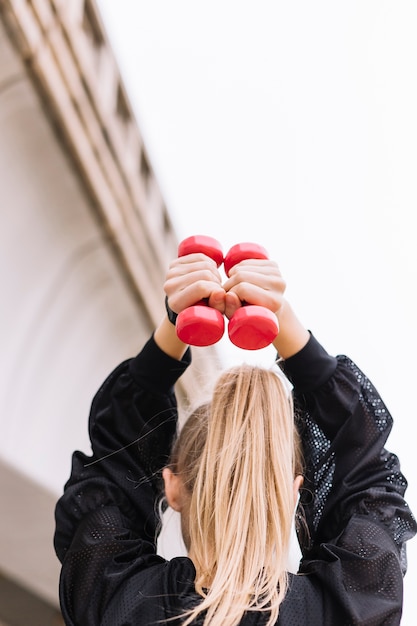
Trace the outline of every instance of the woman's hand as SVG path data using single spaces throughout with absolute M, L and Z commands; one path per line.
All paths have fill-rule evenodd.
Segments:
M 277 315 L 280 331 L 274 342 L 275 347 L 283 358 L 288 358 L 300 350 L 308 341 L 309 333 L 298 320 L 284 296 L 286 284 L 276 263 L 272 260 L 248 259 L 236 264 L 230 271 L 228 277 L 222 285 L 222 277 L 214 261 L 202 253 L 196 253 L 177 258 L 170 265 L 164 286 L 170 308 L 178 313 L 202 300 L 206 300 L 209 305 L 224 314 L 230 319 L 237 310 L 246 303 L 265 307 Z M 154 336 L 155 340 L 161 349 L 171 356 L 180 359 L 188 347 L 177 337 L 175 327 L 165 316 L 156 330 Z
M 207 256 L 201 253 L 196 253 L 176 258 L 170 265 L 164 285 L 164 289 L 167 296 L 169 306 L 174 312 L 178 313 L 202 300 L 206 300 L 209 305 L 224 314 L 226 293 L 222 285 L 222 278 L 215 262 Z M 175 327 L 165 315 L 161 322 L 155 331 L 154 338 L 158 346 L 167 354 L 176 359 L 181 359 L 188 347 L 178 338 Z
M 247 259 L 232 267 L 229 273 L 229 277 L 223 285 L 226 293 L 225 315 L 230 319 L 236 311 L 244 303 L 262 306 L 268 309 L 278 315 L 281 308 L 284 302 L 284 293 L 286 284 L 277 265 L 274 261 L 266 259 Z
M 170 308 L 177 313 L 205 299 L 210 307 L 217 309 L 223 314 L 225 310 L 225 302 L 226 292 L 222 285 L 222 277 L 214 261 L 202 253 L 196 253 L 177 258 L 172 262 L 168 271 L 164 288 Z
M 276 263 L 271 260 L 248 259 L 236 265 L 230 270 L 228 279 L 223 286 L 226 292 L 226 299 L 225 314 L 230 319 L 238 308 L 244 303 L 263 306 L 275 313 L 277 317 L 280 330 L 273 344 L 282 358 L 286 359 L 294 355 L 305 346 L 309 339 L 309 332 L 301 323 L 284 297 L 286 284 Z

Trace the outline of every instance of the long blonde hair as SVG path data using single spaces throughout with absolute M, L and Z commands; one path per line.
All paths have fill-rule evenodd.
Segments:
M 195 589 L 203 597 L 198 606 L 186 613 L 185 625 L 191 624 L 196 617 L 205 612 L 204 626 L 236 626 L 247 611 L 260 611 L 269 613 L 268 626 L 275 624 L 287 587 L 286 568 L 289 542 L 294 510 L 293 482 L 295 475 L 302 472 L 300 446 L 295 428 L 291 397 L 283 382 L 275 372 L 244 364 L 227 371 L 219 379 L 210 403 L 201 407 L 190 416 L 181 431 L 172 451 L 171 466 L 181 477 L 190 495 L 188 527 L 194 565 L 196 569 Z

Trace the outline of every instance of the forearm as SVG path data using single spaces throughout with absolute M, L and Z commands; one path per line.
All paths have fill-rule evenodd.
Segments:
M 153 533 L 150 513 L 153 509 L 153 498 L 157 488 L 159 472 L 167 461 L 177 426 L 177 409 L 173 387 L 190 362 L 190 355 L 186 354 L 182 360 L 174 359 L 159 349 L 151 338 L 135 358 L 124 362 L 110 374 L 93 400 L 90 416 L 90 433 L 93 456 L 87 457 L 79 453 L 75 455 L 71 477 L 57 507 L 60 512 L 56 544 L 61 558 L 71 542 L 78 524 L 83 517 L 99 507 L 116 506 L 132 521 L 132 526 L 140 530 L 146 524 Z
M 385 450 L 384 446 L 392 425 L 392 419 L 377 391 L 372 384 L 353 362 L 345 356 L 333 357 L 327 354 L 312 335 L 307 345 L 298 353 L 282 362 L 281 366 L 294 387 L 294 394 L 302 439 L 305 463 L 305 483 L 307 500 L 303 503 L 310 532 L 310 540 L 317 545 L 338 536 L 346 520 L 354 514 L 373 516 L 381 521 L 392 535 L 398 532 L 398 523 L 404 528 L 404 538 L 411 527 L 407 511 L 403 501 L 403 495 L 406 484 L 396 457 Z M 312 500 L 310 492 L 317 494 Z
M 305 346 L 309 339 L 309 332 L 302 324 L 293 311 L 289 303 L 285 301 L 278 314 L 278 318 L 280 329 L 279 333 L 273 344 L 282 358 L 285 359 L 289 358 L 298 352 Z M 178 337 L 174 326 L 165 315 L 154 332 L 154 337 L 155 341 L 159 348 L 169 356 L 176 359 L 181 360 L 188 347 Z
M 174 359 L 181 360 L 187 350 L 188 346 L 179 339 L 176 332 L 175 325 L 170 322 L 166 316 L 164 316 L 155 331 L 154 336 L 155 343 L 163 352 Z
M 285 360 L 295 355 L 306 345 L 309 340 L 310 334 L 300 321 L 287 301 L 284 301 L 277 315 L 279 324 L 280 330 L 273 344 L 280 356 Z

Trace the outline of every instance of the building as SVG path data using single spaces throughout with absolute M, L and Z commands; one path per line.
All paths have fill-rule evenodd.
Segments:
M 86 420 L 92 395 L 104 377 L 119 361 L 133 355 L 164 313 L 162 284 L 169 259 L 175 256 L 178 243 L 173 224 L 163 198 L 96 7 L 93 0 L 1 0 L 0 53 L 1 307 L 1 376 L 0 499 L 0 625 L 61 625 L 58 603 L 59 564 L 53 551 L 54 507 L 70 469 L 70 454 L 75 448 L 88 450 Z M 207 378 L 219 367 L 217 353 L 213 347 L 209 372 L 197 349 L 193 365 L 178 388 L 182 405 L 201 386 L 200 371 Z

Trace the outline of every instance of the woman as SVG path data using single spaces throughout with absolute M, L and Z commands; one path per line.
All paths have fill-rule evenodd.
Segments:
M 177 412 L 173 386 L 190 362 L 190 349 L 180 341 L 170 320 L 166 316 L 137 357 L 121 364 L 105 382 L 93 400 L 90 418 L 92 458 L 75 452 L 71 477 L 57 506 L 55 547 L 62 564 L 60 592 L 62 611 L 67 626 L 130 626 L 173 623 L 224 626 L 259 624 L 360 625 L 399 624 L 401 616 L 403 575 L 405 571 L 405 542 L 415 534 L 416 523 L 403 498 L 406 486 L 397 458 L 383 448 L 393 421 L 373 385 L 348 357 L 331 357 L 302 325 L 284 298 L 285 284 L 274 261 L 246 260 L 234 267 L 224 285 L 214 261 L 199 253 L 175 259 L 168 272 L 165 288 L 169 310 L 178 312 L 203 298 L 230 318 L 243 301 L 261 305 L 276 313 L 281 331 L 274 343 L 279 355 L 281 367 L 293 386 L 294 409 L 287 387 L 276 373 L 249 366 L 237 367 L 221 376 L 210 401 L 192 414 L 171 449 L 177 427 Z M 181 525 L 188 556 L 166 561 L 155 553 L 159 525 L 158 504 L 162 473 L 167 502 L 181 514 Z M 303 555 L 297 575 L 287 573 L 288 546 L 296 507 L 304 512 Z M 296 506 L 300 493 L 302 506 Z

